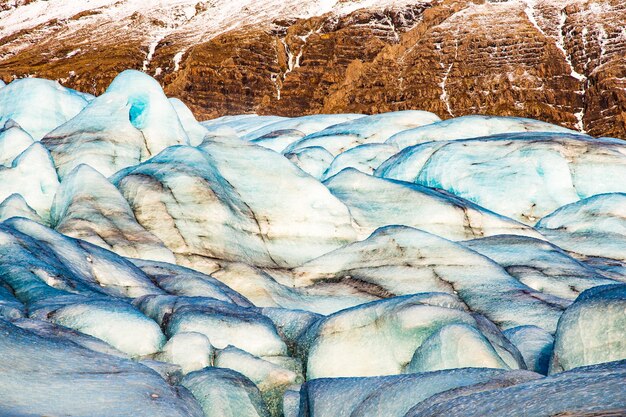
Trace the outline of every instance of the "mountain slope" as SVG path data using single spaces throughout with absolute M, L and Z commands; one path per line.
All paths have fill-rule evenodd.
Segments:
M 404 0 L 366 1 L 207 1 L 189 0 L 144 2 L 137 0 L 95 0 L 71 3 L 56 1 L 11 1 L 0 14 L 0 77 L 8 80 L 28 75 L 57 79 L 68 86 L 99 94 L 119 71 L 128 68 L 142 69 L 157 78 L 168 93 L 186 101 L 199 118 L 246 112 L 295 116 L 323 112 L 354 112 L 375 113 L 392 110 L 423 109 L 435 112 L 444 118 L 476 113 L 529 116 L 602 136 L 626 137 L 626 7 L 621 0 L 517 0 L 501 1 L 459 0 L 409 1 Z

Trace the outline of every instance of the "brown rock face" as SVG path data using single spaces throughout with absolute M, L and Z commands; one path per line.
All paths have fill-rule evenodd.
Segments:
M 164 20 L 137 11 L 114 22 L 104 22 L 97 16 L 104 11 L 96 9 L 74 15 L 70 21 L 47 21 L 34 28 L 19 31 L 0 39 L 0 76 L 6 80 L 27 74 L 61 80 L 64 84 L 88 92 L 101 93 L 118 71 L 128 68 L 144 69 L 162 83 L 168 95 L 179 97 L 188 103 L 199 119 L 244 112 L 293 116 L 316 113 L 352 112 L 367 113 L 408 109 L 425 109 L 446 117 L 474 114 L 513 115 L 531 117 L 583 130 L 595 136 L 626 137 L 626 4 L 621 0 L 516 0 L 502 1 L 441 0 L 429 2 L 399 2 L 343 14 L 329 13 L 315 17 L 296 19 L 285 13 L 245 23 L 224 31 L 209 30 L 213 2 L 198 2 L 191 17 L 174 13 Z

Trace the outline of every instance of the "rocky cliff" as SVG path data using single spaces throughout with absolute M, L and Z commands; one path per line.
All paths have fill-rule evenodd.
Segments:
M 95 0 L 76 5 L 56 0 L 7 2 L 0 10 L 0 77 L 7 81 L 15 77 L 33 76 L 57 79 L 64 85 L 99 94 L 117 73 L 126 68 L 142 69 L 160 80 L 167 94 L 182 98 L 201 119 L 228 114 L 248 112 L 288 115 L 346 112 L 375 113 L 392 110 L 421 109 L 432 111 L 445 118 L 469 114 L 524 115 L 582 130 L 594 135 L 626 138 L 626 4 L 621 0 L 546 0 L 322 1 L 294 0 L 250 2 L 180 0 L 150 5 L 136 0 Z

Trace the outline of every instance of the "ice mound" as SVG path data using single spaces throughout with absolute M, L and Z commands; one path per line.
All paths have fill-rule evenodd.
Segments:
M 198 122 L 183 101 L 166 97 L 158 82 L 142 72 L 123 71 L 98 98 L 63 87 L 56 82 L 35 79 L 15 80 L 0 91 L 0 415 L 287 417 L 376 416 L 625 415 L 626 301 L 626 141 L 609 138 L 595 138 L 539 121 L 512 117 L 466 116 L 443 121 L 428 111 L 403 111 L 373 115 L 344 114 L 289 117 L 248 114 Z
M 86 108 L 73 118 L 50 132 L 42 139 L 42 143 L 49 149 L 53 157 L 60 176 L 63 177 L 79 165 L 88 164 L 107 177 L 121 169 L 130 166 L 135 165 L 148 158 L 150 154 L 147 141 L 142 132 L 131 123 L 129 116 L 131 105 L 125 95 L 118 93 L 112 92 L 101 95 L 88 104 Z
M 610 193 L 596 195 L 562 207 L 540 220 L 536 226 L 539 230 L 564 249 L 577 254 L 593 257 L 603 257 L 626 261 L 626 193 Z
M 174 263 L 175 259 L 173 254 L 158 238 L 138 224 L 130 207 L 118 190 L 103 176 L 88 165 L 79 165 L 64 178 L 55 196 L 51 211 L 51 222 L 56 230 L 68 236 L 79 238 L 127 257 L 161 261 Z
M 343 170 L 349 168 L 353 168 L 367 174 L 373 174 L 376 168 L 388 159 L 397 153 L 397 149 L 394 146 L 382 143 L 367 144 L 359 145 L 346 151 L 341 153 L 334 158 L 323 175 L 322 179 L 327 179 L 337 174 Z
M 460 367 L 475 367 L 488 366 L 496 368 L 517 369 L 524 366 L 519 353 L 493 326 L 487 326 L 483 320 L 476 318 L 466 310 L 465 306 L 450 295 L 432 292 L 378 301 L 343 310 L 318 321 L 311 326 L 299 341 L 301 352 L 307 359 L 307 378 L 387 375 Z M 480 349 L 459 349 L 458 342 L 465 346 L 480 345 Z M 485 326 L 485 337 L 479 330 Z
M 244 417 L 270 417 L 269 411 L 262 398 L 259 390 L 252 381 L 234 370 L 215 367 L 210 367 L 189 374 L 182 380 L 182 385 L 188 389 L 196 399 L 202 408 L 205 417 L 239 416 Z
M 505 268 L 508 273 L 524 284 L 538 291 L 558 297 L 573 300 L 584 290 L 597 286 L 615 283 L 592 268 L 573 258 L 560 248 L 542 240 L 522 236 L 500 235 L 462 242 L 465 246 L 490 258 Z
M 171 147 L 144 163 L 122 171 L 112 178 L 112 182 L 129 202 L 140 224 L 155 235 L 175 253 L 194 253 L 205 257 L 247 262 L 255 265 L 281 267 L 295 266 L 338 247 L 355 239 L 348 210 L 322 185 L 275 152 L 247 143 L 230 141 L 224 142 L 208 141 L 199 148 L 187 147 Z M 271 172 L 266 169 L 267 165 L 273 166 Z M 248 173 L 244 176 L 239 175 L 243 171 Z
M 388 138 L 396 133 L 419 126 L 427 125 L 439 121 L 439 117 L 432 113 L 423 111 L 401 111 L 363 117 L 330 126 L 325 129 L 308 135 L 286 148 L 284 152 L 292 152 L 309 147 L 322 147 L 335 156 L 359 145 L 385 142 Z
M 13 160 L 34 143 L 34 141 L 30 134 L 23 130 L 16 122 L 11 119 L 9 119 L 0 131 L 0 165 L 11 166 Z
M 550 372 L 554 373 L 575 368 L 586 365 L 590 365 L 622 359 L 626 354 L 626 284 L 621 284 L 596 287 L 583 292 L 576 301 L 562 314 L 555 336 L 554 349 L 550 365 Z
M 347 168 L 324 182 L 331 192 L 348 207 L 362 237 L 366 237 L 379 227 L 396 224 L 411 226 L 453 240 L 463 240 L 477 237 L 505 234 L 530 236 L 542 239 L 541 235 L 531 228 L 489 211 L 471 202 L 442 191 L 411 183 L 375 177 L 360 172 L 353 168 Z
M 400 149 L 432 141 L 439 141 L 458 140 L 488 136 L 505 133 L 524 132 L 545 132 L 576 133 L 576 132 L 559 126 L 536 120 L 526 118 L 472 115 L 454 118 L 407 130 L 398 133 L 389 138 L 386 143 Z
M 298 130 L 306 135 L 321 131 L 327 127 L 354 120 L 364 117 L 363 115 L 353 114 L 335 114 L 331 115 L 314 115 L 278 120 L 264 118 L 263 121 L 272 120 L 273 123 L 264 124 L 256 129 L 243 135 L 241 135 L 242 139 L 251 141 L 262 137 L 271 133 L 288 129 Z
M 387 226 L 376 231 L 367 239 L 343 247 L 294 269 L 295 286 L 307 286 L 319 282 L 340 281 L 352 286 L 354 290 L 372 294 L 380 298 L 426 292 L 446 292 L 474 311 L 484 315 L 504 329 L 521 325 L 536 325 L 553 333 L 562 310 L 570 303 L 565 300 L 536 291 L 518 281 L 492 260 L 449 240 L 415 229 L 404 226 Z
M 34 140 L 40 140 L 44 135 L 78 114 L 88 103 L 83 94 L 64 87 L 54 81 L 35 78 L 25 78 L 12 81 L 5 87 L 0 89 L 0 126 L 4 126 L 9 119 L 17 122 Z
M 301 389 L 300 415 L 309 417 L 324 416 L 338 417 L 343 415 L 374 416 L 380 415 L 401 417 L 409 414 L 412 407 L 430 398 L 437 398 L 437 394 L 455 393 L 465 387 L 482 387 L 489 384 L 494 388 L 535 380 L 539 375 L 524 371 L 505 372 L 501 370 L 474 368 L 468 368 L 426 373 L 364 378 L 339 378 L 333 379 L 321 378 L 307 382 Z
M 471 201 L 497 213 L 531 224 L 560 207 L 597 194 L 626 191 L 626 182 L 622 180 L 626 174 L 626 142 L 618 140 L 600 139 L 564 133 L 531 133 L 503 134 L 474 139 L 430 142 L 407 148 L 389 159 L 376 170 L 376 176 L 418 183 L 430 187 L 439 188 Z
M 25 202 L 45 221 L 49 220 L 50 208 L 59 184 L 59 180 L 50 154 L 41 143 L 35 142 L 18 155 L 12 162 L 10 167 L 0 166 L 0 201 L 4 200 L 13 194 L 20 194 Z
M 164 416 L 197 417 L 202 415 L 198 406 L 182 388 L 169 386 L 158 374 L 144 366 L 133 361 L 98 352 L 76 344 L 70 339 L 57 335 L 44 337 L 28 329 L 23 329 L 0 319 L 0 328 L 3 336 L 0 340 L 0 353 L 3 371 L 0 375 L 0 385 L 2 392 L 2 402 L 0 412 L 5 415 L 75 415 L 85 416 L 100 413 L 109 416 Z
M 128 115 L 130 122 L 135 128 L 140 130 L 144 138 L 148 150 L 151 155 L 155 155 L 167 147 L 179 144 L 189 144 L 189 138 L 172 103 L 167 99 L 158 82 L 151 77 L 139 71 L 127 70 L 118 75 L 107 88 L 106 93 L 117 93 L 126 99 L 129 106 Z

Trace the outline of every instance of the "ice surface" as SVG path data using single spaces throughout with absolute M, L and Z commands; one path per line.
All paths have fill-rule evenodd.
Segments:
M 623 383 L 626 373 L 626 362 L 622 361 L 595 366 L 580 368 L 546 378 L 514 381 L 495 386 L 491 384 L 479 384 L 433 397 L 417 405 L 403 416 L 408 417 L 435 417 L 439 416 L 464 417 L 482 417 L 488 415 L 540 416 L 573 415 L 587 416 L 602 415 L 621 415 L 626 408 Z
M 24 199 L 21 194 L 15 193 L 6 198 L 0 205 L 0 222 L 8 219 L 12 217 L 23 217 L 40 223 L 44 223 L 40 216 L 32 209 Z
M 291 152 L 286 153 L 285 157 L 305 172 L 318 180 L 322 178 L 324 173 L 328 168 L 334 159 L 332 154 L 322 147 L 316 146 L 314 147 L 308 147 Z
M 45 415 L 63 415 L 86 416 L 94 415 L 127 416 L 200 417 L 202 413 L 189 394 L 177 387 L 170 386 L 157 374 L 144 366 L 129 360 L 97 352 L 79 345 L 68 339 L 57 336 L 43 336 L 28 329 L 24 329 L 0 319 L 0 328 L 3 336 L 0 340 L 0 388 L 2 395 L 0 414 L 16 416 Z
M 260 358 L 234 347 L 230 346 L 220 351 L 216 354 L 215 365 L 217 367 L 231 369 L 240 373 L 250 379 L 259 389 L 266 404 L 273 416 L 279 414 L 284 393 L 289 386 L 302 381 L 301 370 L 301 366 L 298 361 L 287 356 L 274 356 L 266 358 Z
M 482 354 L 469 349 L 458 352 L 454 347 L 460 334 L 451 335 L 449 341 L 443 341 L 442 335 L 433 335 L 443 327 L 450 324 L 466 325 L 475 328 L 482 326 L 463 307 L 452 295 L 439 293 L 423 293 L 411 296 L 397 297 L 365 304 L 338 312 L 313 324 L 299 342 L 307 360 L 307 378 L 389 375 L 416 370 L 436 369 L 452 365 L 452 355 L 456 355 L 459 363 L 479 365 L 478 358 Z M 500 352 L 507 358 L 503 361 L 487 339 L 476 330 L 471 336 L 479 339 L 491 356 L 492 360 L 484 360 L 491 366 L 520 368 L 521 364 L 515 358 L 522 358 L 512 345 L 507 345 L 511 352 L 504 347 L 506 343 L 500 334 Z M 429 352 L 437 342 L 448 345 L 449 353 L 443 353 L 441 358 L 428 358 Z M 415 351 L 425 344 L 424 352 Z M 494 333 L 494 343 L 498 343 L 497 338 L 498 333 Z
M 57 231 L 71 237 L 79 238 L 117 253 L 123 256 L 175 263 L 174 255 L 160 240 L 137 223 L 130 207 L 117 189 L 103 176 L 88 165 L 79 165 L 65 176 L 55 196 L 51 211 L 51 222 Z
M 471 115 L 454 118 L 399 132 L 388 139 L 387 143 L 401 150 L 407 147 L 432 141 L 438 141 L 457 140 L 494 135 L 503 133 L 524 132 L 555 132 L 572 133 L 576 132 L 560 126 L 526 118 Z
M 280 282 L 268 273 L 260 269 L 241 263 L 232 263 L 224 266 L 220 270 L 212 271 L 211 275 L 243 295 L 259 307 L 282 307 L 288 309 L 305 310 L 323 314 L 327 314 L 365 302 L 377 299 L 377 297 L 364 293 L 355 293 L 354 288 L 349 285 L 322 282 L 312 286 L 294 288 L 290 279 L 275 271 L 270 271 L 280 277 Z
M 197 253 L 206 257 L 245 262 L 262 266 L 294 266 L 327 252 L 355 239 L 348 210 L 325 187 L 275 152 L 236 140 L 223 142 L 207 141 L 199 148 L 183 147 L 171 147 L 145 163 L 118 173 L 112 180 L 129 202 L 139 223 L 159 238 L 175 253 Z M 245 177 L 239 174 L 246 170 Z
M 503 134 L 482 138 L 452 141 L 431 142 L 407 148 L 382 164 L 376 171 L 376 176 L 412 182 L 444 190 L 474 202 L 497 213 L 531 224 L 560 207 L 597 194 L 626 191 L 626 181 L 622 180 L 626 174 L 626 143 L 618 140 L 601 140 L 579 135 L 560 133 L 531 133 Z
M 133 263 L 139 267 L 150 279 L 169 294 L 194 297 L 207 297 L 222 301 L 230 302 L 245 307 L 249 307 L 253 305 L 244 297 L 213 277 L 191 269 L 176 265 L 166 263 L 135 259 Z
M 38 215 L 46 221 L 49 219 L 49 212 L 54 196 L 59 185 L 57 174 L 50 154 L 41 143 L 37 142 L 31 145 L 14 159 L 10 167 L 0 166 L 0 201 L 4 200 L 11 195 L 16 193 L 20 194 L 30 207 L 36 211 Z
M 382 143 L 395 133 L 408 129 L 429 124 L 441 120 L 435 114 L 423 111 L 411 111 L 407 110 L 362 117 L 334 125 L 308 135 L 286 148 L 284 152 L 294 152 L 305 148 L 318 146 L 324 148 L 335 156 L 359 145 L 371 143 Z
M 570 303 L 565 300 L 533 290 L 512 277 L 500 266 L 493 261 L 456 243 L 419 230 L 403 226 L 387 226 L 374 232 L 368 239 L 348 245 L 304 264 L 294 270 L 296 286 L 307 286 L 321 281 L 330 282 L 342 281 L 353 287 L 355 291 L 362 291 L 383 298 L 393 296 L 435 291 L 447 293 L 461 301 L 472 310 L 484 315 L 503 329 L 528 324 L 536 325 L 554 333 L 560 313 Z
M 610 258 L 626 261 L 626 193 L 610 193 L 597 195 L 560 208 L 539 221 L 536 226 L 543 233 L 552 241 L 564 249 L 582 255 Z
M 485 384 L 495 380 L 501 384 L 519 382 L 538 377 L 538 375 L 526 372 L 506 372 L 502 370 L 473 368 L 415 374 L 364 378 L 336 378 L 332 379 L 322 378 L 309 381 L 302 387 L 301 396 L 300 416 L 309 417 L 325 417 L 358 416 L 370 417 L 382 415 L 393 417 L 402 417 L 415 405 L 439 393 L 451 392 L 462 387 Z
M 6 237 L 6 267 L 19 267 L 12 272 L 20 271 L 14 282 L 27 292 L 23 295 L 29 300 L 35 288 L 30 288 L 19 275 L 27 273 L 49 289 L 56 288 L 75 293 L 90 295 L 104 294 L 115 297 L 137 297 L 148 294 L 163 294 L 142 271 L 124 258 L 97 246 L 67 237 L 32 221 L 18 218 L 13 218 L 0 225 Z M 35 299 L 40 299 L 35 291 Z
M 181 123 L 189 138 L 189 144 L 195 146 L 201 143 L 208 132 L 207 128 L 203 126 L 198 122 L 189 108 L 180 100 L 176 98 L 170 98 L 169 100 L 176 112 Z
M 203 334 L 208 338 L 212 346 L 219 349 L 232 345 L 257 356 L 269 356 L 284 355 L 288 352 L 286 345 L 280 338 L 272 321 L 253 308 L 244 308 L 234 304 L 203 297 L 189 297 L 161 295 L 159 296 L 148 296 L 138 299 L 134 302 L 142 312 L 164 326 L 166 334 L 170 338 L 181 332 L 195 332 Z
M 489 211 L 471 202 L 442 191 L 407 182 L 374 177 L 360 172 L 353 168 L 347 168 L 324 182 L 331 192 L 347 206 L 356 224 L 360 237 L 365 238 L 379 227 L 399 224 L 414 227 L 453 240 L 463 240 L 481 236 L 491 236 L 501 234 L 514 234 L 543 238 L 540 234 L 531 228 L 515 221 Z
M 128 117 L 131 107 L 128 96 L 122 93 L 110 92 L 102 95 L 93 100 L 75 117 L 50 132 L 42 139 L 42 143 L 49 149 L 53 157 L 60 176 L 63 177 L 80 164 L 87 164 L 107 177 L 124 168 L 135 165 L 148 158 L 150 154 L 149 144 L 142 131 L 132 124 Z
M 282 153 L 284 149 L 292 143 L 300 139 L 306 135 L 297 129 L 286 129 L 272 132 L 250 141 L 254 144 Z
M 7 121 L 11 119 L 18 123 L 34 140 L 40 140 L 44 135 L 73 117 L 81 111 L 88 103 L 82 94 L 62 86 L 57 82 L 49 80 L 34 78 L 24 78 L 13 81 L 5 87 L 0 89 L 0 126 L 4 126 Z
M 165 342 L 165 337 L 156 323 L 142 314 L 132 306 L 124 302 L 104 301 L 97 300 L 68 305 L 46 313 L 46 319 L 54 323 L 77 330 L 85 334 L 93 336 L 105 341 L 114 347 L 132 356 L 148 355 L 159 351 Z
M 546 375 L 548 372 L 549 363 L 553 348 L 554 341 L 554 337 L 544 330 L 535 326 L 522 326 L 504 330 L 504 335 L 515 345 L 522 355 L 525 363 L 528 369 Z
M 373 174 L 374 170 L 380 166 L 383 162 L 398 152 L 394 146 L 382 143 L 374 143 L 368 144 L 360 145 L 339 154 L 332 162 L 321 179 L 327 179 L 337 174 L 344 169 L 349 168 L 353 168 L 358 170 L 367 174 Z
M 593 288 L 582 293 L 576 301 L 562 314 L 555 336 L 554 349 L 550 365 L 550 374 L 586 365 L 590 365 L 622 359 L 626 356 L 626 284 L 617 284 Z
M 182 380 L 182 385 L 188 389 L 196 399 L 202 408 L 205 417 L 269 417 L 270 415 L 258 389 L 249 379 L 237 372 L 229 369 L 210 367 L 189 374 Z
M 213 359 L 213 349 L 208 338 L 204 334 L 193 332 L 182 332 L 171 337 L 163 347 L 159 353 L 155 355 L 156 359 L 179 365 L 182 369 L 182 373 L 186 374 L 212 365 Z
M 295 129 L 307 135 L 319 131 L 333 125 L 361 118 L 364 115 L 352 114 L 321 114 L 278 120 L 240 136 L 245 140 L 251 141 L 271 133 L 288 129 Z
M 116 93 L 125 97 L 130 107 L 128 115 L 131 124 L 142 132 L 146 146 L 151 155 L 155 155 L 167 147 L 179 144 L 189 144 L 189 138 L 181 123 L 174 107 L 164 94 L 158 82 L 151 77 L 142 72 L 133 70 L 126 70 L 118 75 L 107 88 L 106 93 Z
M 226 128 L 232 130 L 237 136 L 241 135 L 242 136 L 248 133 L 279 121 L 288 120 L 288 118 L 279 116 L 259 116 L 255 114 L 245 114 L 241 115 L 225 116 L 205 121 L 199 123 L 211 132 L 217 131 Z
M 516 278 L 521 282 L 533 289 L 562 298 L 573 300 L 583 291 L 596 286 L 610 284 L 616 282 L 602 275 L 595 270 L 574 259 L 558 247 L 545 241 L 532 238 L 519 236 L 502 235 L 463 242 L 464 245 L 494 260 L 506 269 L 508 273 Z
M 30 135 L 25 131 L 15 122 L 11 119 L 9 119 L 0 131 L 0 165 L 11 166 L 14 159 L 31 145 L 32 145 L 34 141 Z
M 414 373 L 459 368 L 494 368 L 511 369 L 508 365 L 503 361 L 487 339 L 473 326 L 464 323 L 462 324 L 449 324 L 442 327 L 431 335 L 418 347 L 406 368 L 405 373 Z
M 198 123 L 182 101 L 167 98 L 156 80 L 136 71 L 126 71 L 98 98 L 43 80 L 17 80 L 0 91 L 0 415 L 153 416 L 350 416 L 624 415 L 625 300 L 626 274 L 626 144 L 618 139 L 594 138 L 530 119 L 467 116 L 441 122 L 432 113 L 408 111 L 369 116 L 348 114 L 295 117 L 239 115 Z

